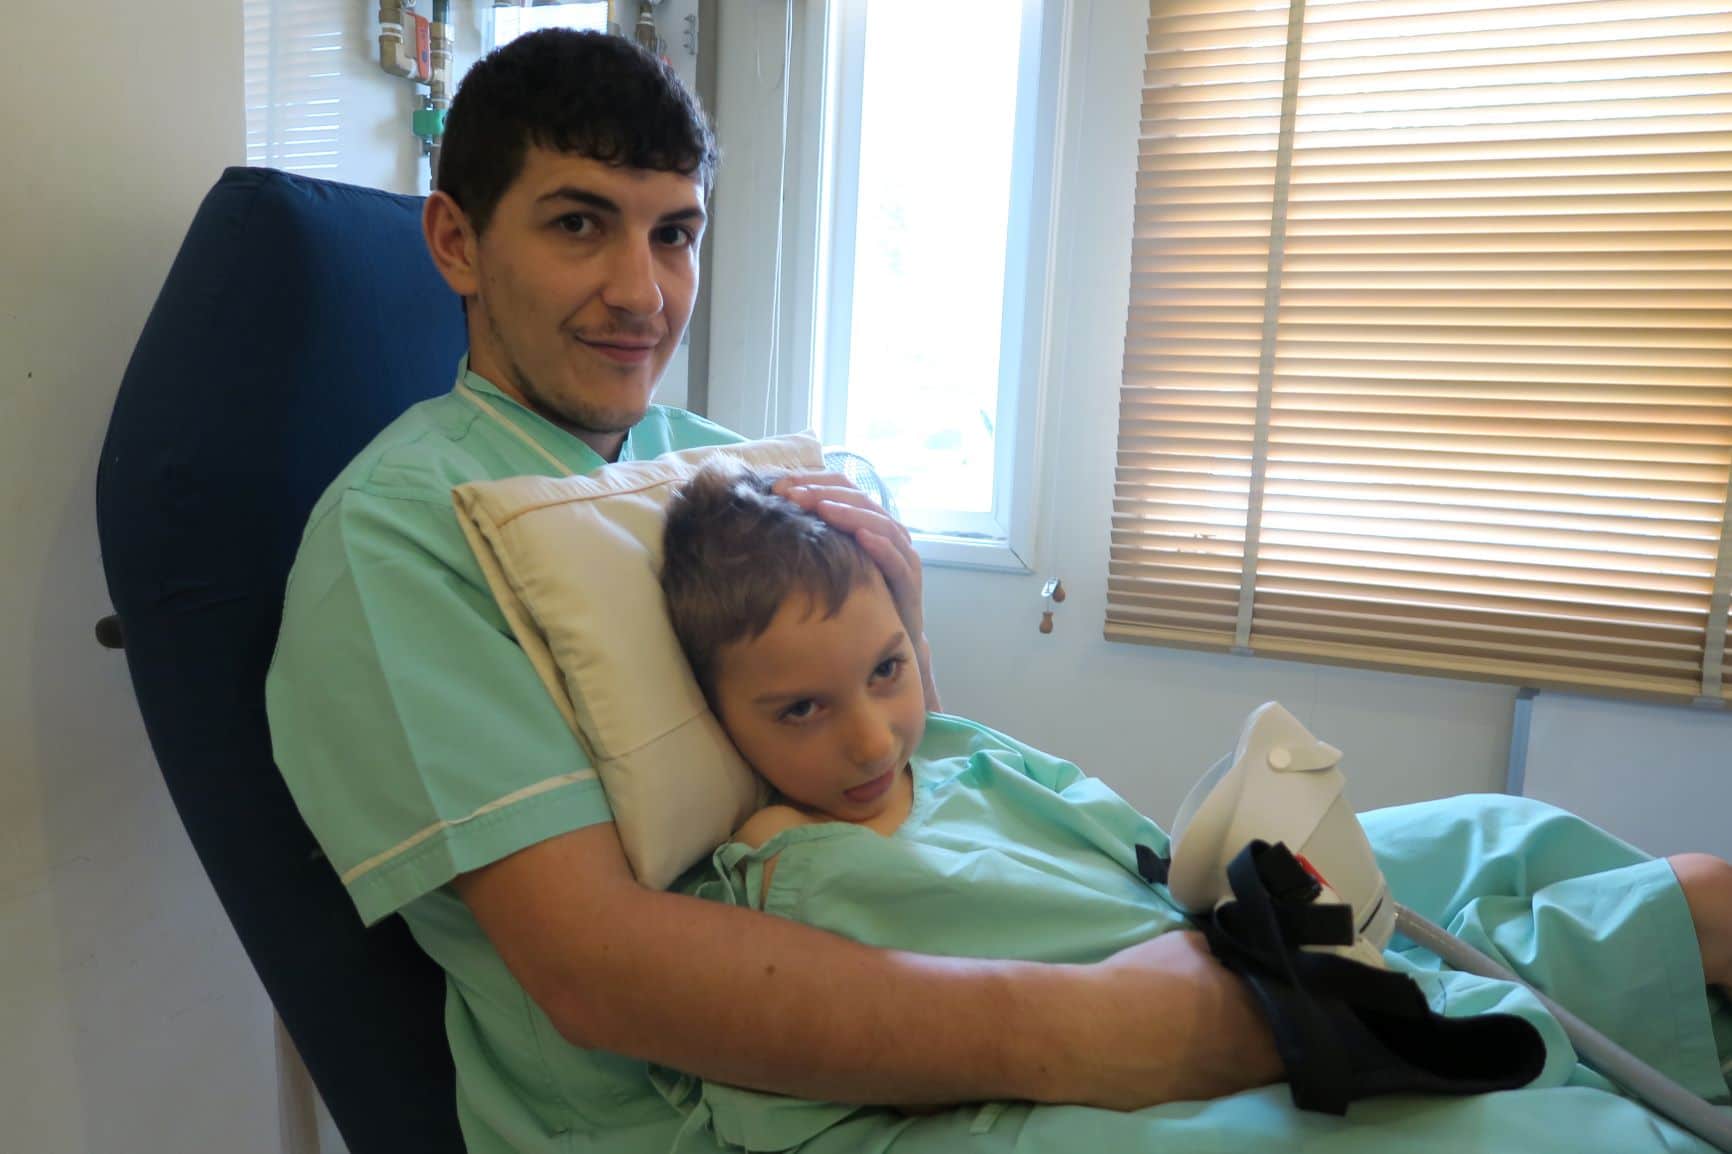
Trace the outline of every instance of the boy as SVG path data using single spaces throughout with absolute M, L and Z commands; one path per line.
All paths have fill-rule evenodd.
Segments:
M 876 565 L 851 538 L 776 494 L 776 480 L 720 461 L 698 472 L 669 507 L 662 581 L 671 621 L 709 703 L 744 758 L 773 785 L 776 797 L 684 882 L 688 893 L 787 916 L 879 947 L 1057 963 L 1086 963 L 1185 924 L 1184 916 L 1136 873 L 1135 845 L 1166 849 L 1166 835 L 1107 788 L 1066 764 L 974 723 L 926 712 L 908 633 Z M 1576 901 L 1602 941 L 1578 942 L 1570 930 L 1528 929 L 1537 955 L 1518 967 L 1567 1004 L 1598 1010 L 1609 1025 L 1644 1019 L 1666 1022 L 1662 1036 L 1626 1038 L 1648 1059 L 1705 1095 L 1725 1097 L 1713 1029 L 1727 1050 L 1732 1017 L 1713 1022 L 1700 985 L 1732 981 L 1732 967 L 1718 945 L 1727 929 L 1711 884 L 1694 903 L 1665 870 L 1567 814 L 1515 801 L 1509 809 L 1533 834 L 1571 842 L 1568 857 L 1608 893 L 1649 887 L 1665 916 L 1632 913 L 1624 925 L 1593 896 L 1565 894 L 1582 876 L 1558 877 L 1558 909 Z M 840 1123 L 872 1125 L 852 1107 L 799 1103 L 664 1075 L 663 1093 L 718 1133 L 775 1131 L 808 1140 Z M 1390 961 L 1454 1014 L 1511 1011 L 1532 1021 L 1552 1052 L 1537 1088 L 1592 1081 L 1553 1022 L 1524 989 L 1434 969 L 1420 951 L 1391 952 Z M 1621 995 L 1627 953 L 1644 953 L 1657 931 L 1672 955 L 1702 956 L 1694 990 Z M 1620 1149 L 1643 1149 L 1649 1124 L 1638 1108 L 1597 1102 L 1590 1133 L 1599 1141 L 1629 1132 Z M 1458 903 L 1457 918 L 1507 917 L 1508 894 L 1484 893 Z M 1154 1145 L 1162 1107 L 1118 1134 Z M 1293 1113 L 1293 1133 L 1340 1124 Z M 1391 888 L 1402 895 L 1418 885 L 1391 862 Z M 1497 1129 L 1513 1149 L 1523 1144 L 1514 1115 Z M 1690 881 L 1704 863 L 1685 860 L 1676 871 Z M 1447 1129 L 1450 1112 L 1430 1116 Z

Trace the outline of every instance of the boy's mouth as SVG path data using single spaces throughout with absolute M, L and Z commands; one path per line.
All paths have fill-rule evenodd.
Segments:
M 872 801 L 888 790 L 895 780 L 895 770 L 890 770 L 863 784 L 844 791 L 844 797 L 857 804 Z

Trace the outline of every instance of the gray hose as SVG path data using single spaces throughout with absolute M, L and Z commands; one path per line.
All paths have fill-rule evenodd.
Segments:
M 1519 983 L 1528 988 L 1560 1023 L 1581 1057 L 1654 1109 L 1727 1154 L 1732 1154 L 1732 1112 L 1722 1111 L 1661 1073 L 1547 997 L 1495 960 L 1403 906 L 1396 905 L 1396 930 L 1457 969 L 1485 977 Z

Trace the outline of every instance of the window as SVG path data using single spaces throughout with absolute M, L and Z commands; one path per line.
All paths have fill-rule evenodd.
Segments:
M 1056 85 L 1049 66 L 1058 4 L 986 2 L 936 5 L 917 0 L 833 0 L 829 8 L 828 87 L 818 281 L 822 301 L 813 342 L 811 421 L 827 443 L 855 451 L 874 463 L 929 560 L 1023 569 L 1032 534 L 1033 431 L 1042 348 L 1048 186 Z
M 554 27 L 581 30 L 607 31 L 607 6 L 604 0 L 576 0 L 566 3 L 545 3 L 532 7 L 499 6 L 489 9 L 492 18 L 489 48 L 497 48 L 526 33 Z
M 1732 573 L 1732 55 L 1732 5 L 1722 0 L 1291 0 L 1153 0 L 1150 15 L 1107 610 L 1109 637 L 1725 704 L 1732 696 L 1726 644 Z
M 351 5 L 335 0 L 245 0 L 243 7 L 246 126 L 246 164 L 330 177 L 340 166 L 343 135 L 343 55 Z

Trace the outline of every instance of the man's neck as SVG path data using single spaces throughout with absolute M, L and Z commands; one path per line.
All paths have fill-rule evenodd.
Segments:
M 470 356 L 469 371 L 489 382 L 504 395 L 582 442 L 605 462 L 612 463 L 617 461 L 627 436 L 626 432 L 601 432 L 574 425 L 557 413 L 549 410 L 524 393 L 511 378 L 511 374 L 476 357 L 472 343 Z
M 582 441 L 607 463 L 618 461 L 627 433 L 605 434 L 575 429 L 551 417 L 547 418 Z

